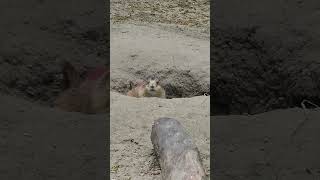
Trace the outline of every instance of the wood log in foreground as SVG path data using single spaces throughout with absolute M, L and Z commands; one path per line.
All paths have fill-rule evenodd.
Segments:
M 202 180 L 206 179 L 205 172 L 201 162 L 199 152 L 197 148 L 192 141 L 191 137 L 186 133 L 181 124 L 177 120 L 170 118 L 160 118 L 154 122 L 152 129 L 151 136 L 151 140 L 153 144 L 155 151 L 158 155 L 161 168 L 162 180 Z

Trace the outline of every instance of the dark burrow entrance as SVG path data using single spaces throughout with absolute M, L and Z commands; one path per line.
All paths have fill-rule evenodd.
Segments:
M 205 81 L 203 78 L 192 72 L 188 70 L 169 69 L 159 70 L 154 70 L 150 71 L 150 70 L 145 69 L 137 71 L 129 72 L 130 79 L 118 78 L 111 78 L 111 89 L 120 93 L 125 94 L 131 89 L 131 84 L 135 84 L 136 80 L 141 80 L 148 81 L 149 78 L 153 78 L 155 77 L 160 80 L 160 85 L 166 90 L 166 94 L 168 99 L 177 98 L 186 98 L 190 97 L 206 95 L 210 95 L 210 88 L 209 81 Z
M 168 93 L 168 98 L 179 97 L 188 97 L 199 96 L 207 93 L 211 95 L 211 111 L 213 115 L 246 114 L 254 114 L 261 113 L 277 109 L 283 109 L 295 107 L 301 107 L 301 102 L 306 99 L 320 106 L 320 64 L 316 61 L 305 61 L 304 55 L 308 54 L 308 49 L 313 43 L 312 39 L 301 32 L 295 31 L 283 34 L 279 33 L 279 37 L 273 37 L 259 30 L 259 28 L 253 27 L 240 29 L 228 28 L 220 29 L 216 27 L 213 36 L 216 38 L 211 43 L 211 80 L 210 84 L 211 93 L 209 93 L 209 84 L 204 83 L 196 74 L 193 74 L 188 71 L 177 71 L 174 69 L 169 69 L 162 71 L 156 71 L 160 78 L 165 80 L 163 84 Z M 129 89 L 129 84 L 128 80 L 120 79 L 115 79 L 114 86 L 110 88 L 121 93 L 126 93 Z M 148 76 L 147 70 L 131 73 L 136 77 L 143 78 Z
M 314 42 L 308 36 L 298 32 L 293 32 L 282 39 L 270 37 L 260 32 L 258 28 L 236 29 L 228 28 L 222 29 L 216 28 L 213 34 L 216 38 L 211 43 L 211 84 L 202 76 L 192 71 L 172 69 L 166 69 L 159 71 L 148 71 L 147 69 L 131 72 L 132 78 L 111 78 L 111 89 L 124 94 L 130 89 L 129 80 L 145 79 L 152 75 L 157 76 L 166 90 L 168 98 L 178 98 L 200 96 L 206 94 L 211 95 L 211 108 L 213 115 L 240 114 L 254 114 L 282 108 L 301 107 L 301 102 L 306 99 L 320 106 L 320 62 L 303 59 Z M 25 47 L 9 52 L 2 52 L 0 56 L 0 93 L 23 97 L 31 101 L 36 101 L 49 106 L 52 101 L 62 90 L 62 80 L 61 67 L 56 60 L 61 58 L 46 52 L 41 53 L 30 47 Z M 79 64 L 78 68 L 84 73 L 95 66 L 105 62 L 106 54 L 96 49 L 90 49 L 85 53 L 90 54 L 99 52 L 98 58 L 100 62 L 91 61 L 89 65 L 85 66 L 87 60 L 74 61 L 74 65 Z M 209 92 L 211 86 L 212 93 Z

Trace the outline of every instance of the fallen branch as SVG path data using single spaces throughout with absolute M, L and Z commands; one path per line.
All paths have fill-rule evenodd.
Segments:
M 193 143 L 191 137 L 186 133 L 181 125 L 177 120 L 170 118 L 160 118 L 154 122 L 152 129 L 151 136 L 151 140 L 154 146 L 155 151 L 159 158 L 159 162 L 161 167 L 162 180 L 202 180 L 206 179 L 206 175 L 201 162 L 199 152 L 197 148 Z
M 301 106 L 303 109 L 305 118 L 302 122 L 301 121 L 298 125 L 293 132 L 292 131 L 291 137 L 294 137 L 306 123 L 309 119 L 307 114 L 307 110 L 308 108 L 306 107 L 306 103 L 308 103 L 316 108 L 319 108 L 319 106 L 315 104 L 308 100 L 304 100 L 301 102 Z

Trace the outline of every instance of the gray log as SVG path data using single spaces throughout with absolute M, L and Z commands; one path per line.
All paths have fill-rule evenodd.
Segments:
M 201 162 L 199 152 L 197 148 L 192 141 L 191 137 L 186 133 L 182 126 L 177 120 L 170 118 L 160 118 L 154 122 L 154 124 L 152 127 L 151 138 L 155 151 L 159 158 L 159 162 L 161 167 L 162 180 L 202 180 L 206 179 L 206 175 Z

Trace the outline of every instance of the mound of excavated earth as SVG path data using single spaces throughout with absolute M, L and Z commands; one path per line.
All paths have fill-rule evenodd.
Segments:
M 134 81 L 138 79 L 145 79 L 151 76 L 155 76 L 160 79 L 162 84 L 166 90 L 169 98 L 180 97 L 190 97 L 209 93 L 210 75 L 210 55 L 209 38 L 199 32 L 182 33 L 175 29 L 165 26 L 142 26 L 126 24 L 127 25 L 111 25 L 111 40 L 110 44 L 111 48 L 111 89 L 123 93 L 127 92 L 129 88 L 129 81 Z
M 202 96 L 205 92 L 209 94 L 210 74 L 210 57 L 209 38 L 205 35 L 197 31 L 181 32 L 181 31 L 168 26 L 153 25 L 143 26 L 128 24 L 117 25 L 113 24 L 111 27 L 111 40 L 110 44 L 111 52 L 111 63 L 110 67 L 111 73 L 111 105 L 110 109 L 111 117 L 110 127 L 111 131 L 111 177 L 114 179 L 121 179 L 125 178 L 134 179 L 160 179 L 160 167 L 154 153 L 150 137 L 151 135 L 151 128 L 155 120 L 161 117 L 168 117 L 178 119 L 193 139 L 199 149 L 206 173 L 210 173 L 209 159 L 210 143 L 210 135 L 209 96 Z M 147 79 L 153 76 L 157 77 L 160 81 L 161 85 L 165 88 L 168 99 L 150 98 L 134 98 L 123 95 L 129 90 L 130 81 L 135 81 L 139 79 Z

